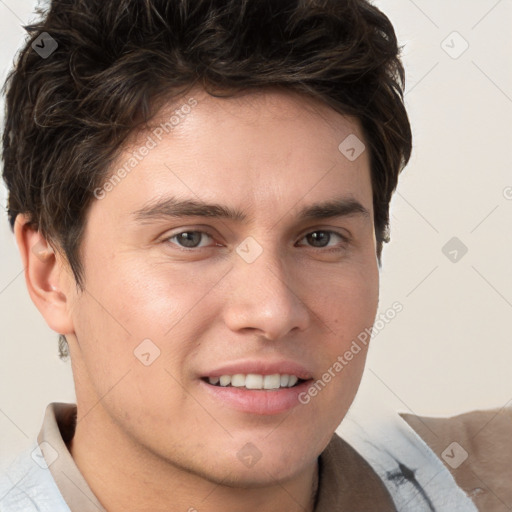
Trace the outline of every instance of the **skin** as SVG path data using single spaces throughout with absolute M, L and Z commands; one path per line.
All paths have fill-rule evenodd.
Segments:
M 109 512 L 129 510 L 235 512 L 312 511 L 318 467 L 317 459 L 345 415 L 357 392 L 366 359 L 365 348 L 308 403 L 279 414 L 261 415 L 237 411 L 212 398 L 200 385 L 199 376 L 232 360 L 289 358 L 306 366 L 317 380 L 342 355 L 361 331 L 373 325 L 378 304 L 379 284 L 368 151 L 352 162 L 337 147 L 351 133 L 364 140 L 359 122 L 304 96 L 272 89 L 219 100 L 196 88 L 179 101 L 164 106 L 154 123 L 167 118 L 192 96 L 198 103 L 120 183 L 88 209 L 82 246 L 85 292 L 78 291 L 66 260 L 19 216 L 14 230 L 24 263 L 29 294 L 51 328 L 68 338 L 77 398 L 78 422 L 70 452 L 97 497 Z M 167 194 L 219 203 L 245 211 L 252 219 L 251 223 L 214 218 L 163 217 L 137 222 L 132 213 Z M 296 217 L 301 207 L 342 196 L 358 200 L 371 214 L 303 221 Z M 161 355 L 146 367 L 133 354 L 144 338 L 156 344 Z M 264 250 L 254 262 L 248 264 L 235 250 L 250 235 Z M 248 442 L 256 446 L 262 457 L 251 468 L 242 464 L 236 454 Z M 135 133 L 112 169 L 118 169 L 151 132 Z M 173 235 L 187 230 L 211 233 L 195 240 L 199 248 L 185 248 Z M 318 231 L 333 231 L 350 238 L 348 243 L 333 233 L 326 243 L 305 236 Z M 30 249 L 37 244 L 39 255 Z

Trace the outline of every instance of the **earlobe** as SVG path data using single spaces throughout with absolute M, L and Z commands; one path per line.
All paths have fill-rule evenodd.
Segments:
M 69 294 L 72 289 L 69 285 L 69 279 L 61 256 L 55 252 L 42 235 L 30 225 L 28 217 L 20 213 L 15 220 L 14 233 L 24 268 L 25 279 L 29 295 L 37 308 L 43 316 L 51 329 L 60 334 L 70 334 L 74 333 L 70 312 L 70 300 Z

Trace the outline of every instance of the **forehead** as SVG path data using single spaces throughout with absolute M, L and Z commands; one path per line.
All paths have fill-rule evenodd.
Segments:
M 352 117 L 342 115 L 323 103 L 300 94 L 276 89 L 259 90 L 222 98 L 213 97 L 201 89 L 196 89 L 183 96 L 163 105 L 145 129 L 134 134 L 111 169 L 111 177 L 121 168 L 124 177 L 108 195 L 109 201 L 137 204 L 139 208 L 170 192 L 178 197 L 242 206 L 245 211 L 256 206 L 268 215 L 276 213 L 276 206 L 290 207 L 301 202 L 340 196 L 340 193 L 360 201 L 371 192 L 368 152 L 364 150 L 364 138 L 359 121 Z M 345 151 L 354 145 L 357 158 Z M 371 203 L 365 206 L 371 211 Z
M 312 139 L 316 137 L 312 130 L 318 129 L 319 125 L 323 125 L 322 137 L 330 131 L 335 132 L 337 138 L 354 133 L 363 141 L 363 134 L 360 122 L 356 117 L 340 113 L 319 99 L 282 87 L 270 86 L 240 92 L 235 94 L 219 97 L 208 94 L 204 89 L 197 87 L 184 95 L 167 102 L 161 102 L 157 112 L 143 132 L 133 134 L 132 141 L 139 139 L 147 133 L 170 122 L 173 133 L 177 136 L 186 133 L 190 138 L 192 126 L 197 122 L 205 128 L 230 128 L 235 124 L 242 130 L 241 135 L 247 130 L 254 130 L 264 125 L 266 131 L 273 128 L 279 130 L 287 126 L 294 126 L 293 134 L 298 135 L 302 130 Z M 302 122 L 301 126 L 297 125 L 297 121 Z M 187 107 L 193 103 L 192 109 Z M 236 136 L 236 132 L 230 135 Z

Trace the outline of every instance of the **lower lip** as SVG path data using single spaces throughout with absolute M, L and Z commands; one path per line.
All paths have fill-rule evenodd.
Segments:
M 237 410 L 244 412 L 262 415 L 270 415 L 282 413 L 302 404 L 299 400 L 299 395 L 307 390 L 311 384 L 312 380 L 305 381 L 294 387 L 288 388 L 281 388 L 277 390 L 249 390 L 245 388 L 216 386 L 204 381 L 200 379 L 201 384 L 207 393 L 231 407 Z

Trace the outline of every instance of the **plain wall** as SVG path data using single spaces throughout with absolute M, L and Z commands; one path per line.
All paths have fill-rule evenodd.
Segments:
M 450 415 L 478 408 L 503 407 L 512 400 L 512 379 L 509 365 L 512 358 L 511 320 L 512 316 L 512 52 L 512 2 L 508 0 L 381 0 L 374 2 L 391 18 L 403 48 L 407 79 L 406 102 L 413 130 L 414 148 L 411 161 L 403 173 L 391 206 L 391 243 L 384 246 L 379 317 L 397 300 L 404 308 L 373 338 L 366 370 L 357 400 L 386 400 L 393 409 L 427 415 Z M 39 431 L 46 405 L 51 402 L 75 400 L 70 364 L 57 359 L 57 334 L 49 329 L 31 301 L 26 290 L 21 262 L 3 207 L 0 217 L 0 386 L 0 467 L 6 464 L 13 454 L 28 444 Z M 0 5 L 0 30 L 3 36 L 0 52 L 3 79 L 25 34 L 20 25 L 28 23 L 35 2 L 28 0 L 4 0 Z M 457 246 L 442 248 L 454 237 L 468 248 L 464 257 Z M 0 186 L 1 207 L 6 205 L 6 190 Z M 468 47 L 460 56 L 466 40 Z

